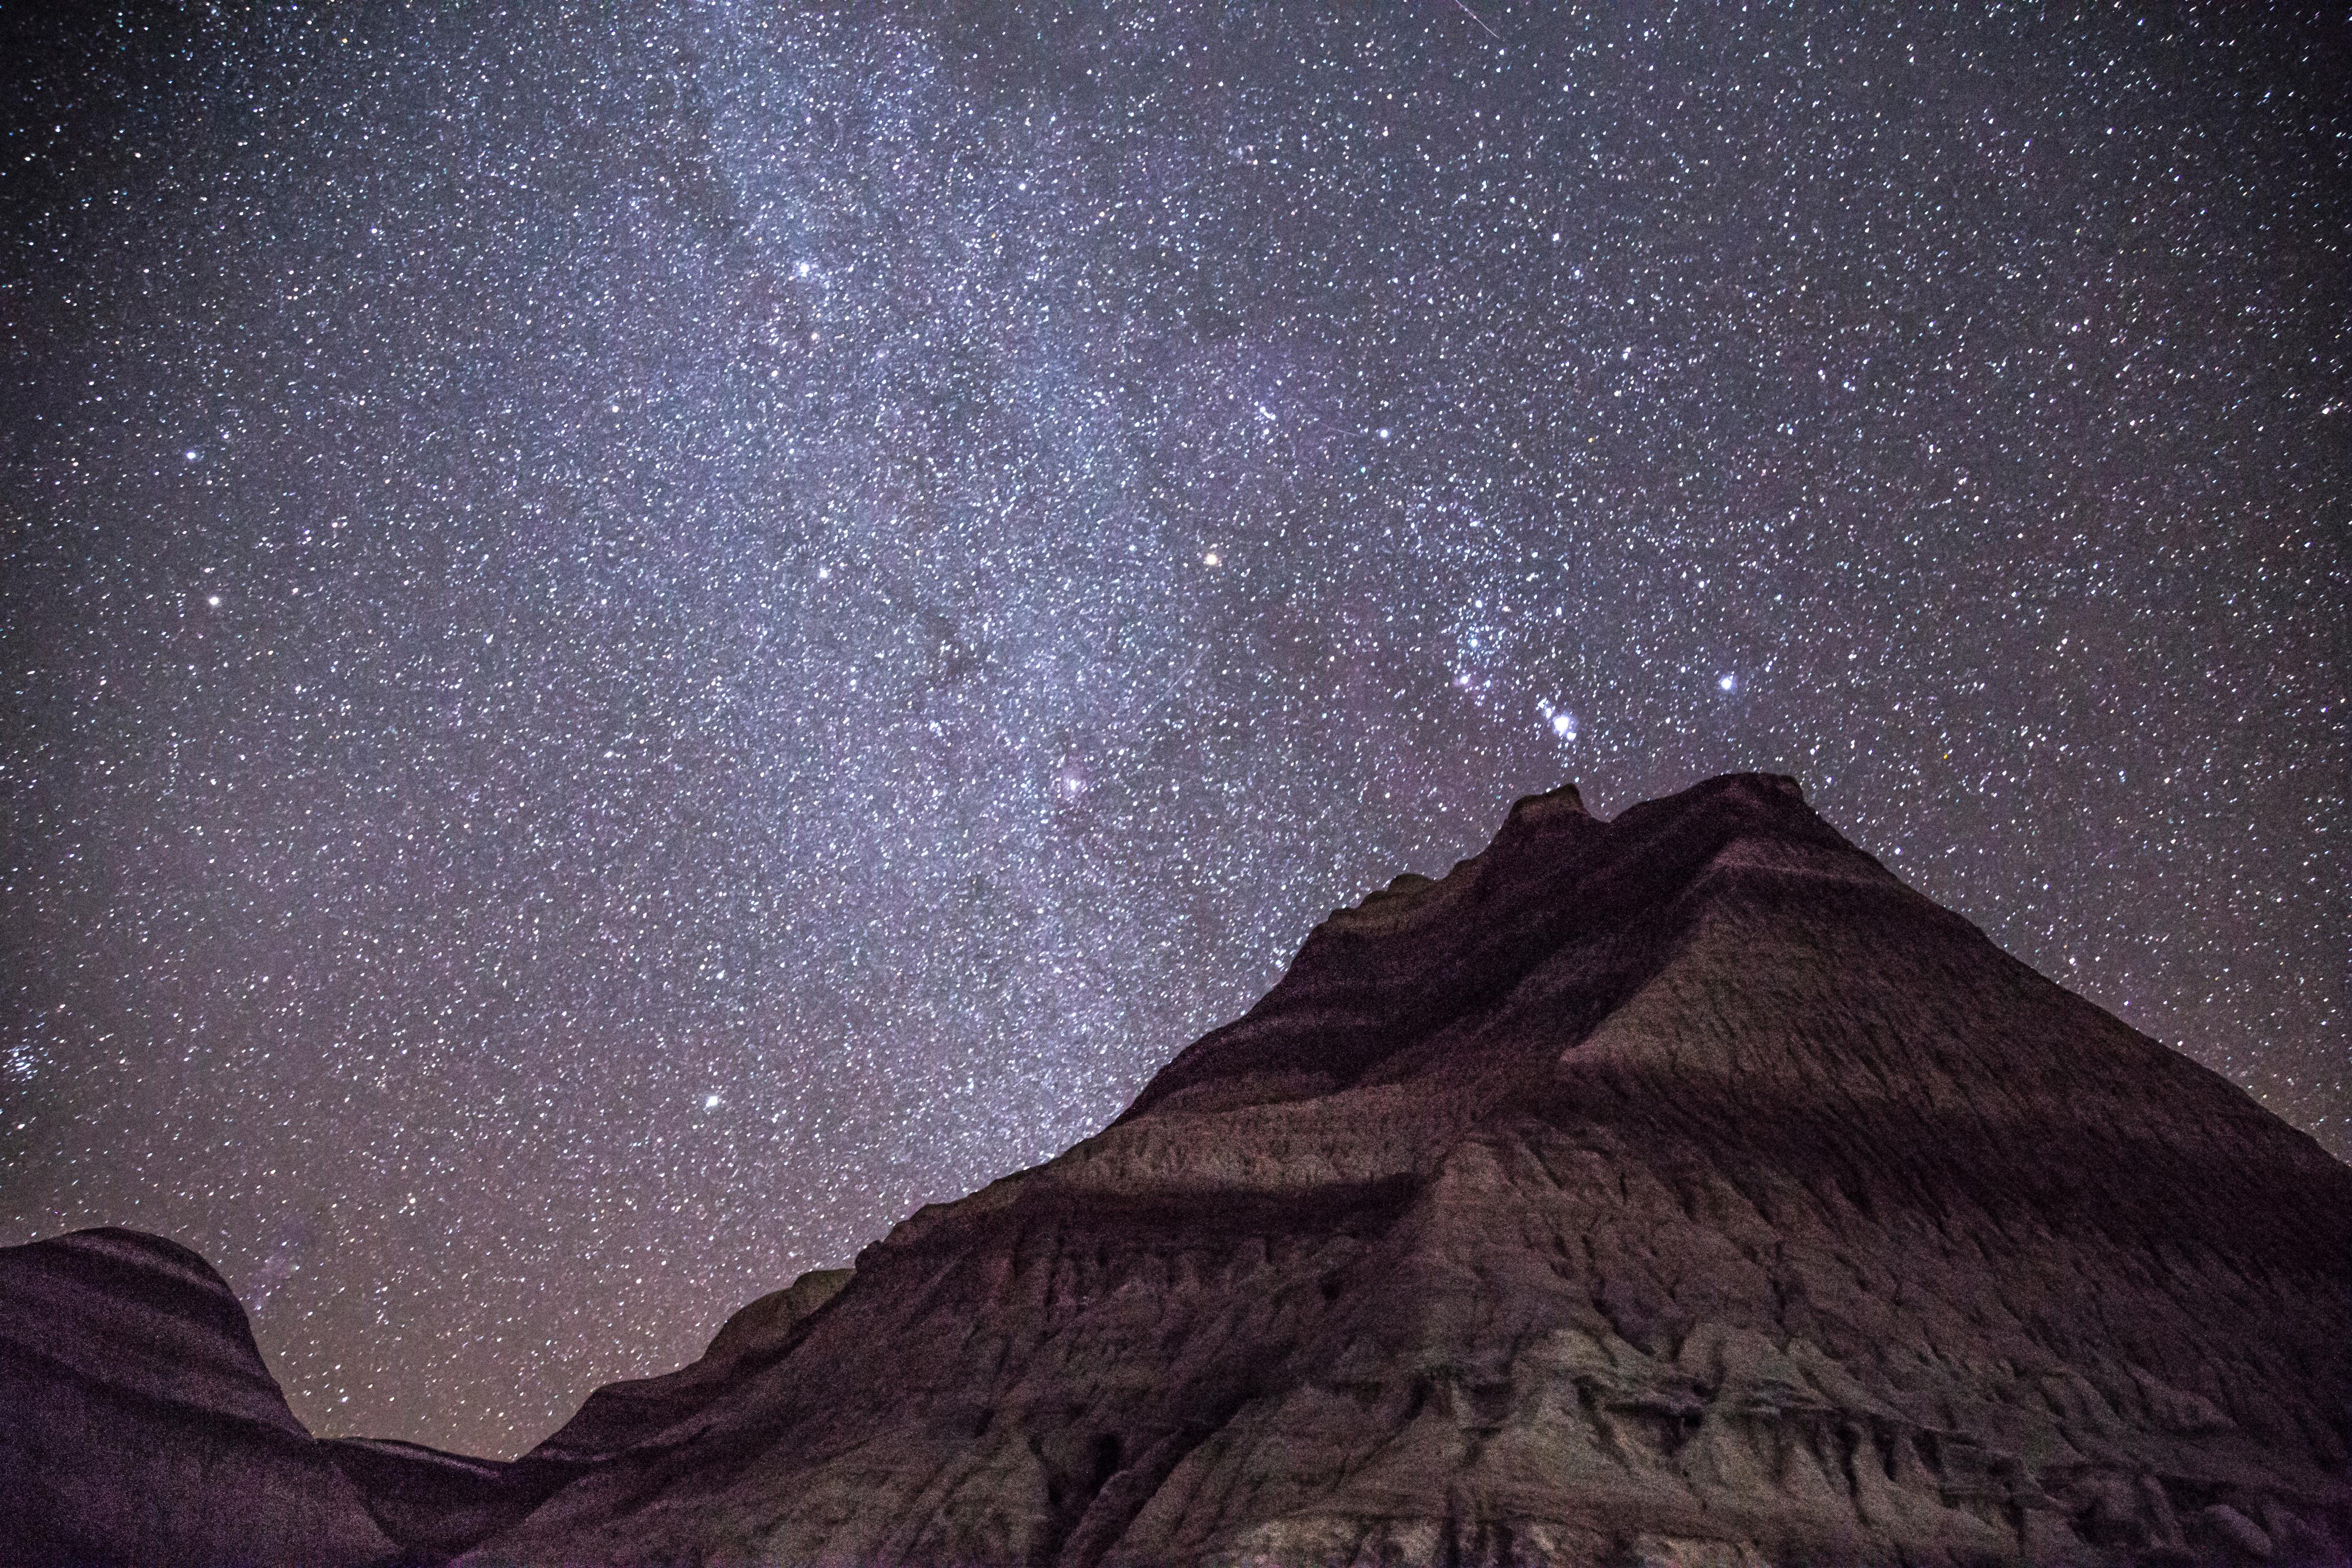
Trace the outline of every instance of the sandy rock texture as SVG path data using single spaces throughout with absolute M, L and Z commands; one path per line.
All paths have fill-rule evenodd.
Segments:
M 1439 881 L 1407 876 L 1324 924 L 1261 1005 L 1181 1053 L 1113 1126 L 1046 1165 L 913 1217 L 859 1258 L 854 1277 L 741 1359 L 599 1398 L 521 1467 L 564 1466 L 569 1477 L 463 1559 L 469 1563 L 1344 1564 L 2338 1563 L 2352 1560 L 2352 1173 L 2231 1085 L 2022 967 L 1845 842 L 1783 778 L 1735 775 L 1598 822 L 1570 789 L 1520 802 L 1490 848 Z

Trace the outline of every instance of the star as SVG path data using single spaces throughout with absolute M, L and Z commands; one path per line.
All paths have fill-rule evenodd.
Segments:
M 1325 911 L 1478 851 L 1517 798 L 1573 779 L 1601 815 L 1733 768 L 1791 773 L 1831 823 L 2015 952 L 2352 1155 L 2335 831 L 2347 759 L 2340 687 L 2343 354 L 2297 261 L 2338 254 L 2347 206 L 2309 154 L 2344 129 L 2327 59 L 2262 7 L 2203 5 L 2179 28 L 1969 7 L 1897 25 L 1829 8 L 1752 7 L 1675 29 L 1625 8 L 1454 7 L 1230 8 L 1178 0 L 1136 28 L 1007 29 L 971 8 L 646 7 L 441 28 L 354 6 L 327 61 L 289 27 L 116 30 L 60 6 L 40 243 L 0 248 L 10 328 L 0 622 L 7 626 L 10 988 L 0 1009 L 0 1242 L 124 1222 L 194 1241 L 241 1287 L 296 1220 L 338 1244 L 277 1284 L 259 1333 L 299 1415 L 330 1429 L 511 1454 L 540 1439 L 596 1384 L 691 1361 L 701 1329 L 805 1269 L 845 1261 L 920 1204 L 975 1188 L 1100 1130 L 1182 1043 L 1248 1009 Z M 1969 200 L 2008 168 L 2026 199 Z

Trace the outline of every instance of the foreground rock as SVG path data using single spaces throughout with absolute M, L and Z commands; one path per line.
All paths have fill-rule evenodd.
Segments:
M 740 1312 L 693 1367 L 601 1391 L 546 1445 L 506 1467 L 391 1444 L 308 1444 L 261 1374 L 234 1304 L 200 1263 L 211 1329 L 164 1342 L 142 1388 L 242 1344 L 236 1377 L 203 1385 L 179 1428 L 100 1406 L 91 1361 L 10 1361 L 10 1387 L 61 1431 L 89 1405 L 83 1444 L 10 1453 L 9 1486 L 44 1489 L 14 1519 L 198 1542 L 226 1497 L 297 1510 L 364 1561 L 366 1521 L 416 1559 L 488 1563 L 1325 1564 L 2341 1563 L 2352 1560 L 2352 1173 L 2225 1082 L 2017 964 L 1843 841 L 1782 779 L 1741 775 L 1595 821 L 1569 789 L 1520 802 L 1490 849 L 1438 882 L 1408 876 L 1318 927 L 1274 993 L 1179 1056 L 1111 1128 L 1046 1165 L 908 1219 L 844 1273 L 813 1276 Z M 124 1550 L 111 1560 L 341 1562 L 280 1531 L 244 1553 Z M 87 1286 L 98 1337 L 143 1334 L 137 1278 Z M 284 1439 L 268 1466 L 220 1434 L 251 1408 Z M 69 1490 L 58 1477 L 120 1431 L 165 1458 L 104 1457 Z M 186 1445 L 237 1456 L 194 1483 Z
M 99 1229 L 0 1250 L 0 1563 L 86 1568 L 112 1564 L 301 1563 L 325 1568 L 383 1563 L 398 1555 L 352 1485 L 295 1417 L 261 1361 L 242 1308 L 204 1260 L 171 1242 L 131 1231 Z
M 469 1563 L 2342 1563 L 2352 1557 L 2352 1173 L 2234 1088 L 2025 968 L 1842 840 L 1780 778 L 1730 777 L 1599 823 L 1569 790 L 1521 802 L 1492 847 L 1438 883 L 1408 876 L 1318 928 L 1283 982 L 1251 1014 L 1184 1051 L 1111 1128 L 1047 1165 L 911 1218 L 860 1258 L 854 1280 L 761 1358 L 626 1421 L 591 1406 L 537 1457 L 582 1468 Z

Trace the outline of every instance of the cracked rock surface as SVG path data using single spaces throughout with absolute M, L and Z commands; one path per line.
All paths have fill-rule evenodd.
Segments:
M 505 1467 L 391 1444 L 327 1443 L 328 1471 L 231 1468 L 223 1485 L 320 1511 L 363 1559 L 370 1521 L 412 1561 L 505 1563 L 1280 1564 L 2339 1564 L 2352 1560 L 2352 1172 L 2229 1084 L 2007 957 L 1968 924 L 1914 894 L 1812 814 L 1790 779 L 1744 774 L 1596 821 L 1570 789 L 1520 801 L 1491 847 L 1439 881 L 1410 876 L 1329 917 L 1257 1008 L 1181 1052 L 1110 1128 L 1045 1165 L 909 1218 L 845 1271 L 812 1275 L 742 1310 L 692 1367 L 600 1391 L 545 1445 Z M 282 1401 L 240 1370 L 187 1396 L 291 1429 Z M 47 1410 L 82 1397 L 66 1372 L 19 1357 L 9 1373 Z M 129 1518 L 96 1481 L 70 1490 L 32 1465 L 49 1508 Z

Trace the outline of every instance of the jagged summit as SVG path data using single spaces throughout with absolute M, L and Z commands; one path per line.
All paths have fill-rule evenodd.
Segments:
M 1580 961 L 1589 966 L 1587 1008 L 1602 1007 L 1659 946 L 1664 929 L 1689 915 L 1702 883 L 1769 864 L 1864 881 L 1897 893 L 1901 885 L 1810 811 L 1794 779 L 1769 774 L 1718 777 L 1669 799 L 1640 804 L 1608 823 L 1591 817 L 1573 784 L 1517 800 L 1490 846 L 1436 881 L 1408 873 L 1318 926 L 1279 983 L 1243 1018 L 1187 1048 L 1148 1085 L 1121 1120 L 1178 1106 L 1307 1096 L 1430 1064 L 1412 1050 L 1445 1036 L 1458 1048 L 1470 1038 L 1457 1032 L 1539 968 Z
M 1738 774 L 1596 821 L 1569 789 L 1519 801 L 1488 848 L 1439 879 L 1404 877 L 1318 925 L 1281 982 L 1248 1014 L 1181 1051 L 1112 1125 L 1049 1163 L 911 1217 L 837 1275 L 746 1308 L 692 1368 L 598 1393 L 570 1425 L 489 1482 L 383 1446 L 339 1458 L 404 1547 L 472 1563 L 1578 1564 L 2329 1563 L 2352 1560 L 2352 1172 L 2227 1083 L 2021 966 L 1843 840 L 1784 778 Z

